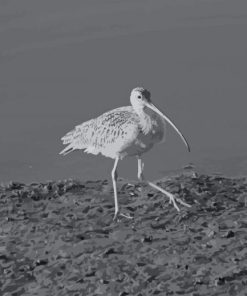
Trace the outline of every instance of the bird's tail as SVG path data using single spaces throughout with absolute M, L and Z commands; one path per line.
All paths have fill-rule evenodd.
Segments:
M 63 143 L 63 144 L 68 145 L 58 154 L 65 155 L 66 155 L 71 152 L 78 149 L 84 149 L 86 148 L 82 135 L 84 134 L 84 130 L 83 132 L 82 127 L 84 126 L 80 125 L 78 126 L 77 126 L 72 130 L 63 136 L 61 139 Z
M 67 145 L 65 144 L 72 144 L 74 142 L 77 130 L 75 129 L 72 130 L 64 135 L 61 139 L 63 143 L 63 144 Z
M 68 145 L 58 154 L 65 155 L 66 155 L 71 152 L 78 149 L 86 149 L 89 141 L 88 138 L 90 138 L 88 135 L 88 130 L 90 121 L 86 122 L 85 122 L 82 124 L 77 126 L 62 137 L 61 139 L 64 145 Z
M 73 145 L 71 144 L 69 145 L 62 150 L 59 154 L 64 156 L 71 152 L 75 150 L 75 148 L 71 146 Z
M 58 154 L 62 155 L 66 155 L 71 152 L 75 150 L 76 148 L 76 129 L 73 129 L 73 130 L 69 132 L 64 136 L 61 139 L 64 145 L 69 144 Z

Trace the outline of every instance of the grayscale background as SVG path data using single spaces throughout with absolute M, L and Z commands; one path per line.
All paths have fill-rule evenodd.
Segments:
M 88 155 L 78 151 L 64 157 L 57 155 L 63 148 L 60 138 L 75 126 L 108 110 L 129 104 L 129 96 L 131 89 L 137 86 L 143 86 L 151 90 L 153 102 L 176 123 L 191 144 L 192 152 L 188 153 L 178 136 L 169 128 L 166 143 L 156 146 L 144 156 L 145 166 L 145 174 L 148 179 L 156 179 L 180 169 L 192 161 L 201 172 L 219 172 L 229 175 L 247 174 L 247 115 L 247 0 L 241 0 L 133 0 L 129 1 L 105 0 L 84 0 L 80 1 L 54 0 L 35 1 L 31 0 L 1 0 L 0 5 L 0 181 L 5 182 L 12 180 L 28 182 L 63 178 L 96 179 L 108 178 L 113 164 L 112 160 L 99 156 Z M 135 178 L 137 170 L 137 162 L 127 158 L 119 164 L 119 176 Z

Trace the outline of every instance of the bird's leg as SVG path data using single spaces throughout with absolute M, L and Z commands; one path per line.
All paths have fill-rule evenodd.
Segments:
M 153 183 L 149 181 L 146 182 L 150 185 L 150 186 L 163 193 L 169 198 L 169 203 L 173 203 L 173 204 L 175 208 L 178 212 L 180 211 L 179 207 L 178 207 L 174 197 L 173 195 L 162 188 Z
M 114 164 L 113 168 L 111 173 L 112 177 L 113 186 L 114 194 L 115 209 L 114 220 L 115 220 L 118 214 L 119 210 L 117 194 L 117 187 L 116 183 L 117 179 L 117 166 L 119 159 L 120 158 L 116 158 Z
M 138 171 L 137 176 L 139 181 L 143 184 L 144 180 L 143 171 L 144 167 L 144 163 L 143 163 L 141 158 L 138 154 L 137 158 L 138 162 Z M 143 199 L 143 191 L 141 186 L 141 196 Z
M 192 206 L 188 204 L 183 201 L 179 198 L 174 197 L 174 195 L 160 187 L 160 186 L 157 185 L 152 182 L 148 181 L 146 181 L 150 186 L 163 193 L 167 196 L 168 196 L 169 200 L 169 203 L 172 203 L 175 208 L 176 208 L 178 212 L 180 211 L 179 207 L 177 205 L 176 201 L 181 204 L 187 207 L 191 207 Z
M 143 182 L 144 180 L 143 172 L 144 168 L 144 162 L 142 162 L 142 160 L 138 155 L 138 175 L 137 175 L 140 182 Z
M 190 205 L 182 201 L 181 199 L 177 198 L 174 197 L 173 194 L 170 193 L 159 186 L 155 184 L 154 183 L 147 180 L 145 180 L 143 172 L 144 167 L 144 163 L 143 163 L 141 158 L 139 156 L 138 159 L 138 179 L 142 182 L 144 181 L 149 185 L 155 189 L 161 192 L 166 195 L 169 199 L 169 203 L 172 203 L 174 207 L 175 207 L 177 211 L 180 211 L 179 207 L 177 205 L 176 201 L 185 206 L 190 207 L 191 207 Z
M 117 195 L 117 185 L 116 183 L 118 175 L 117 174 L 117 165 L 119 160 L 118 156 L 115 160 L 111 175 L 112 175 L 113 188 L 114 192 L 115 211 L 113 220 L 115 220 L 118 216 L 118 215 L 122 216 L 126 218 L 132 219 L 132 217 L 131 216 L 120 213 L 119 212 L 118 200 Z

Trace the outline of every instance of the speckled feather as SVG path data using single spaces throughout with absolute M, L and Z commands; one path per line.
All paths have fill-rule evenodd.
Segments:
M 154 127 L 158 127 L 157 119 L 155 115 L 153 120 L 149 115 L 145 114 L 141 117 L 135 112 L 132 106 L 125 106 L 127 107 L 122 107 L 109 111 L 94 119 L 85 122 L 77 126 L 62 138 L 63 144 L 70 144 L 60 153 L 64 155 L 76 149 L 84 149 L 85 152 L 95 154 L 101 153 L 108 157 L 114 158 L 118 156 L 122 158 L 126 155 L 136 155 L 141 154 L 151 148 L 155 142 L 161 141 L 164 135 L 164 128 L 161 134 L 155 136 Z

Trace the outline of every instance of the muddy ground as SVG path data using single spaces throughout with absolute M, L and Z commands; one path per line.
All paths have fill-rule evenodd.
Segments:
M 87 296 L 100 295 L 136 295 L 140 296 L 155 295 L 247 295 L 247 178 L 227 178 L 220 176 L 212 176 L 192 174 L 182 174 L 158 183 L 169 191 L 177 195 L 192 206 L 192 208 L 181 207 L 180 214 L 168 203 L 167 198 L 154 190 L 136 183 L 119 182 L 119 201 L 123 212 L 127 212 L 134 216 L 133 220 L 122 218 L 117 222 L 112 221 L 114 209 L 111 181 L 80 182 L 69 180 L 61 182 L 35 183 L 28 185 L 13 182 L 0 188 L 0 295 L 8 296 L 29 295 L 60 295 Z

